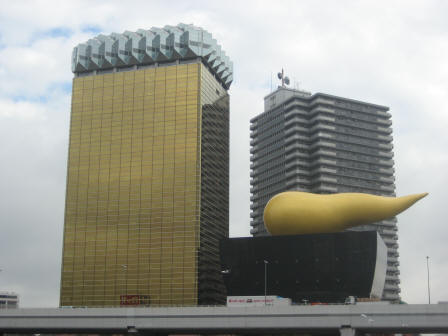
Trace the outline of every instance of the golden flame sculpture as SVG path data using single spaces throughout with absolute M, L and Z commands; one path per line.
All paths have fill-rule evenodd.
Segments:
M 323 195 L 294 191 L 290 191 L 277 194 L 269 200 L 264 210 L 264 222 L 267 229 L 272 235 L 287 235 L 337 232 L 351 227 L 380 221 L 394 216 L 400 213 L 428 194 L 424 193 L 400 197 L 388 197 L 359 193 L 344 193 Z

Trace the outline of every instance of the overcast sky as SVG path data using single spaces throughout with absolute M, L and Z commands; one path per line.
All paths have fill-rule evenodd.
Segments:
M 231 153 L 230 228 L 231 236 L 249 236 L 249 120 L 263 111 L 263 97 L 271 91 L 271 75 L 284 68 L 293 85 L 312 92 L 321 92 L 388 106 L 391 111 L 393 124 L 397 195 L 426 192 L 431 194 L 398 217 L 402 298 L 409 303 L 427 303 L 426 256 L 430 256 L 431 302 L 448 300 L 448 288 L 445 284 L 448 274 L 447 244 L 448 238 L 448 205 L 447 201 L 448 179 L 448 1 L 440 1 L 139 1 L 0 1 L 0 270 L 0 290 L 16 291 L 21 295 L 21 307 L 57 307 L 59 298 L 60 270 L 72 75 L 70 62 L 72 47 L 101 33 L 106 34 L 184 23 L 193 23 L 209 31 L 218 41 L 234 63 L 234 82 L 231 87 Z M 278 84 L 273 75 L 273 87 Z

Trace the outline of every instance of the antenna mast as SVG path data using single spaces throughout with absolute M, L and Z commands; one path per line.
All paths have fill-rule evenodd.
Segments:
M 289 77 L 285 76 L 284 70 L 282 67 L 282 71 L 278 73 L 278 79 L 280 79 L 282 84 L 280 85 L 285 88 L 285 87 L 287 87 L 285 86 L 290 84 L 290 80 Z

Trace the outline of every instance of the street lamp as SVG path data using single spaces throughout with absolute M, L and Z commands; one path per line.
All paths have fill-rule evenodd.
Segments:
M 265 307 L 267 304 L 267 299 L 266 301 L 267 295 L 267 267 L 268 261 L 266 260 L 264 260 L 264 272 L 265 278 L 264 280 L 265 284 L 264 289 L 265 303 Z
M 426 256 L 427 272 L 427 279 L 428 295 L 428 304 L 432 303 L 431 302 L 430 295 L 430 283 L 429 266 L 429 256 Z

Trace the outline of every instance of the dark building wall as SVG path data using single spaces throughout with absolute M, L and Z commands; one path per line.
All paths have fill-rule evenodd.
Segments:
M 201 133 L 201 205 L 200 214 L 201 218 L 200 241 L 198 260 L 198 304 L 205 305 L 225 304 L 226 300 L 225 288 L 222 279 L 219 255 L 219 240 L 228 237 L 229 223 L 229 96 L 226 91 L 207 69 L 204 65 L 201 74 L 201 104 L 202 108 Z
M 373 231 L 367 232 L 349 232 L 326 234 L 245 238 L 232 238 L 221 241 L 221 258 L 223 270 L 228 270 L 224 276 L 225 282 L 229 296 L 251 295 L 264 295 L 265 260 L 268 261 L 267 268 L 267 295 L 277 295 L 290 298 L 295 302 L 299 303 L 305 300 L 312 302 L 343 302 L 347 296 L 369 297 L 374 279 L 377 251 L 377 233 Z

